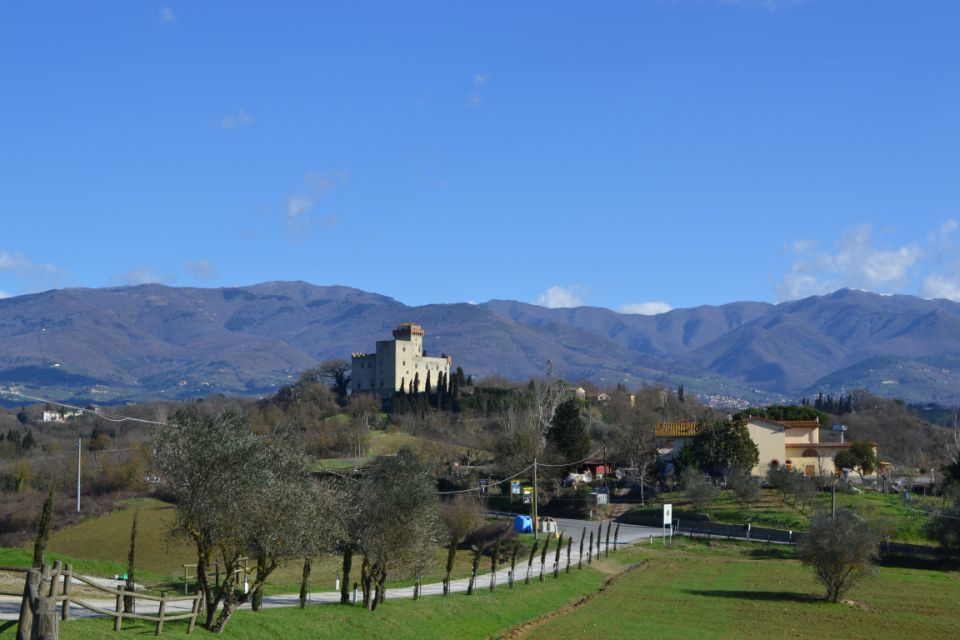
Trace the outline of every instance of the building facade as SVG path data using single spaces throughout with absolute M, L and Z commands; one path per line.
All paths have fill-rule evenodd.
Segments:
M 425 392 L 429 381 L 432 389 L 436 387 L 441 378 L 449 380 L 452 359 L 444 353 L 439 357 L 427 357 L 423 351 L 424 330 L 419 324 L 403 323 L 393 330 L 393 340 L 377 341 L 375 353 L 353 353 L 351 365 L 351 393 L 373 393 L 386 400 L 402 389 L 406 392 Z
M 770 467 L 783 467 L 801 472 L 808 476 L 827 476 L 838 473 L 833 461 L 838 452 L 851 447 L 853 443 L 820 442 L 820 423 L 815 420 L 792 421 L 786 420 L 781 421 L 758 417 L 750 417 L 744 421 L 751 439 L 757 445 L 759 456 L 758 464 L 752 469 L 753 475 L 764 476 Z M 659 455 L 669 457 L 678 453 L 688 441 L 700 433 L 704 427 L 696 422 L 678 422 L 674 423 L 660 423 L 656 428 Z M 876 444 L 871 443 L 876 452 Z

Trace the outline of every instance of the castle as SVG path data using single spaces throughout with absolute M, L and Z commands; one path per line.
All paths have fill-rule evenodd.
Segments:
M 425 392 L 428 380 L 435 389 L 442 373 L 444 379 L 449 379 L 452 358 L 444 353 L 441 357 L 426 357 L 423 352 L 423 342 L 424 330 L 419 324 L 403 323 L 393 330 L 393 340 L 377 341 L 375 354 L 352 353 L 351 393 L 374 393 L 385 399 L 390 398 L 399 390 Z

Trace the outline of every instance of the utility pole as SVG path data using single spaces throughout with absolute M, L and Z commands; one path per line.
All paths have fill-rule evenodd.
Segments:
M 538 532 L 539 526 L 537 506 L 537 495 L 538 491 L 537 478 L 537 461 L 535 457 L 533 465 L 533 479 L 534 483 L 532 501 L 533 530 L 534 530 L 535 540 L 538 540 Z
M 608 505 L 609 501 L 608 477 L 609 471 L 607 463 L 607 450 L 606 443 L 604 443 L 603 448 L 603 453 L 604 483 L 604 489 L 607 494 L 608 498 Z
M 81 494 L 81 464 L 82 442 L 82 437 L 78 436 L 77 468 L 76 502 L 76 510 L 79 515 L 81 508 L 80 498 Z
M 836 498 L 836 475 L 834 475 L 832 486 L 831 501 L 831 521 L 835 520 Z

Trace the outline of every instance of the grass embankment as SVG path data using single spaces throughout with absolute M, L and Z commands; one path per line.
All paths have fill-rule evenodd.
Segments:
M 195 549 L 186 539 L 170 537 L 169 533 L 175 517 L 173 505 L 154 499 L 142 498 L 126 502 L 121 509 L 61 530 L 52 535 L 46 553 L 47 561 L 61 560 L 73 564 L 75 569 L 83 573 L 103 577 L 112 577 L 126 572 L 130 530 L 135 510 L 140 508 L 136 557 L 136 581 L 152 591 L 171 590 L 182 592 L 184 564 L 196 563 Z M 279 568 L 269 577 L 265 590 L 266 594 L 291 593 L 299 591 L 303 563 L 296 559 Z M 313 559 L 311 585 L 313 590 L 333 590 L 341 567 L 341 558 L 334 556 L 324 556 Z M 32 546 L 16 549 L 0 548 L 0 565 L 29 567 L 32 561 Z M 439 582 L 442 577 L 447 555 L 446 548 L 437 547 L 437 562 L 432 570 L 423 576 L 423 582 Z M 471 567 L 471 553 L 467 550 L 458 550 L 455 561 L 454 577 L 468 577 Z M 388 584 L 392 587 L 412 584 L 412 576 L 396 575 Z M 353 580 L 358 579 L 360 558 L 355 560 Z M 489 558 L 483 558 L 482 567 L 489 566 Z
M 821 492 L 817 495 L 814 505 L 803 510 L 799 505 L 793 505 L 771 489 L 763 489 L 761 501 L 748 505 L 738 502 L 731 491 L 721 491 L 717 499 L 701 512 L 714 522 L 732 524 L 742 524 L 749 519 L 753 525 L 798 531 L 806 530 L 813 514 L 819 509 L 830 509 L 830 493 Z M 905 505 L 898 495 L 873 493 L 849 494 L 837 492 L 837 508 L 852 508 L 893 540 L 919 544 L 930 544 L 922 529 L 928 518 L 921 511 L 926 507 L 933 507 L 934 498 L 914 497 L 911 504 Z M 695 514 L 684 492 L 671 492 L 658 495 L 656 508 L 649 507 L 634 509 L 635 514 L 648 514 L 659 518 L 661 503 L 674 503 L 674 518 L 679 518 L 682 526 L 703 518 Z
M 673 548 L 638 551 L 649 559 L 642 568 L 624 575 L 595 598 L 568 612 L 546 620 L 516 637 L 556 640 L 595 637 L 648 638 L 738 638 L 807 637 L 909 639 L 954 637 L 960 614 L 960 573 L 881 568 L 876 577 L 863 582 L 849 593 L 847 604 L 831 604 L 821 600 L 822 591 L 809 570 L 795 560 L 780 557 L 791 553 L 784 549 L 765 550 L 761 545 L 739 544 L 703 544 L 676 539 Z
M 334 605 L 313 606 L 306 609 L 270 609 L 257 614 L 240 610 L 231 621 L 223 637 L 240 639 L 269 637 L 300 638 L 376 638 L 405 639 L 509 637 L 540 638 L 547 640 L 577 639 L 590 637 L 719 638 L 821 637 L 906 639 L 954 637 L 960 604 L 960 573 L 883 567 L 851 591 L 845 604 L 826 603 L 810 569 L 793 559 L 789 548 L 750 543 L 705 543 L 676 538 L 673 547 L 643 545 L 622 550 L 579 571 L 526 586 L 521 583 L 512 591 L 501 585 L 494 594 L 482 588 L 476 596 L 427 597 L 417 603 L 409 600 L 388 601 L 376 612 Z M 105 637 L 130 638 L 153 634 L 152 626 L 132 622 L 121 634 L 111 634 L 109 619 L 71 621 L 61 626 L 61 639 L 76 640 Z M 605 587 L 605 579 L 638 562 L 640 568 L 618 575 Z M 167 633 L 181 634 L 183 626 L 174 622 Z M 14 630 L 0 628 L 0 638 L 12 637 Z
M 459 454 L 465 453 L 469 450 L 462 446 L 436 442 L 427 438 L 416 436 L 404 432 L 372 431 L 368 434 L 367 445 L 362 458 L 326 458 L 318 460 L 316 468 L 320 470 L 324 469 L 333 470 L 351 469 L 356 466 L 365 464 L 371 461 L 379 455 L 392 454 L 402 447 L 406 446 L 418 451 L 426 449 L 449 449 Z
M 432 596 L 417 602 L 410 600 L 389 600 L 372 613 L 357 606 L 317 605 L 304 609 L 269 609 L 256 614 L 244 609 L 235 614 L 222 637 L 240 640 L 244 639 L 283 638 L 287 640 L 326 638 L 334 639 L 379 638 L 394 640 L 408 638 L 421 640 L 455 638 L 465 639 L 495 637 L 502 631 L 560 608 L 586 594 L 597 592 L 608 574 L 597 568 L 572 569 L 570 574 L 562 574 L 558 580 L 548 576 L 542 584 L 535 579 L 529 586 L 519 582 L 511 591 L 502 581 L 495 592 L 489 593 L 485 579 L 476 595 L 455 594 L 448 597 Z M 153 625 L 125 621 L 122 633 L 112 633 L 112 621 L 106 619 L 71 620 L 61 625 L 60 636 L 63 640 L 85 640 L 97 638 L 139 638 L 153 634 Z M 169 634 L 179 637 L 185 628 L 184 623 L 171 623 L 166 627 L 164 637 Z M 606 565 L 594 563 L 598 567 L 616 571 L 621 565 L 610 560 Z M 15 628 L 0 628 L 0 638 L 13 637 Z M 198 628 L 194 636 L 211 637 L 205 630 Z

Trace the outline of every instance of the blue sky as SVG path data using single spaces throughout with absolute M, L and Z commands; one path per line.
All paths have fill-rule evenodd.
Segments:
M 123 2 L 87 3 L 6 2 L 0 13 L 0 296 L 53 288 L 162 282 L 178 286 L 233 286 L 277 279 L 348 285 L 389 295 L 409 304 L 510 298 L 554 306 L 585 304 L 642 312 L 747 299 L 777 301 L 848 287 L 960 299 L 960 110 L 960 47 L 956 39 L 960 2 L 681 0 L 610 2 L 267 3 L 211 1 Z

